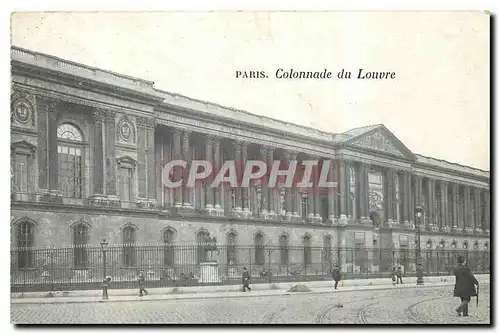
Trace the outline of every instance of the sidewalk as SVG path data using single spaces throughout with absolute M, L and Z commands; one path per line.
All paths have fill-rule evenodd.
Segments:
M 251 292 L 242 292 L 240 285 L 195 287 L 176 288 L 162 288 L 148 289 L 149 296 L 139 297 L 137 289 L 108 290 L 109 300 L 102 300 L 102 290 L 55 292 L 53 297 L 48 297 L 46 293 L 11 293 L 11 304 L 46 304 L 69 303 L 117 302 L 196 299 L 219 298 L 231 298 L 277 296 L 296 294 L 314 294 L 337 293 L 356 291 L 379 290 L 406 289 L 418 288 L 423 289 L 427 288 L 453 286 L 455 282 L 454 276 L 442 276 L 440 277 L 424 277 L 425 286 L 416 286 L 414 277 L 406 277 L 406 283 L 393 286 L 388 279 L 363 279 L 343 281 L 343 287 L 340 283 L 338 291 L 334 291 L 332 281 L 319 281 L 269 284 L 253 284 Z M 291 287 L 300 284 L 306 285 L 311 291 L 307 292 L 287 292 Z M 483 284 L 489 284 L 490 280 L 489 275 L 476 275 L 477 280 Z

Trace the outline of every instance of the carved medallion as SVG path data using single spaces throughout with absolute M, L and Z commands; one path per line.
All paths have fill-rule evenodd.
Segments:
M 16 120 L 21 123 L 25 123 L 24 124 L 28 122 L 31 116 L 32 111 L 32 107 L 31 104 L 27 101 L 23 99 L 22 99 L 15 102 L 13 108 L 13 112 Z
M 135 142 L 135 133 L 133 124 L 129 121 L 129 119 L 125 117 L 119 122 L 117 130 L 117 134 L 122 141 L 128 142 L 132 141 Z

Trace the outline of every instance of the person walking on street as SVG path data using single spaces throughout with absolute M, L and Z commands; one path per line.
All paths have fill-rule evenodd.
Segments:
M 397 273 L 397 284 L 403 284 L 402 277 L 403 273 L 402 272 L 401 266 L 398 266 Z
M 144 292 L 145 295 L 148 295 L 148 293 L 146 289 L 145 288 L 145 276 L 143 271 L 140 271 L 138 278 L 139 288 L 139 296 L 142 297 Z
M 477 292 L 475 286 L 480 286 L 477 280 L 472 273 L 469 267 L 464 264 L 464 260 L 462 256 L 458 256 L 457 260 L 458 264 L 454 271 L 455 278 L 456 280 L 454 290 L 454 297 L 460 297 L 461 303 L 455 310 L 459 316 L 469 316 L 468 305 L 472 296 L 477 296 Z
M 249 286 L 250 280 L 250 276 L 246 268 L 247 267 L 243 267 L 242 279 L 243 287 L 243 292 L 247 292 L 246 291 L 247 288 L 250 292 L 251 290 L 251 288 Z
M 332 277 L 335 283 L 334 284 L 334 289 L 337 290 L 338 284 L 342 277 L 340 270 L 340 268 L 336 265 L 335 265 L 332 270 Z

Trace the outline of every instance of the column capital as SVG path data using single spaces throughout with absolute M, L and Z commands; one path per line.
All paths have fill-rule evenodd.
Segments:
M 290 151 L 286 150 L 285 149 L 283 156 L 284 154 L 284 159 L 286 160 L 290 160 L 290 155 L 291 157 Z
M 267 147 L 265 146 L 260 146 L 260 150 L 259 148 L 261 154 L 263 155 L 267 153 Z
M 154 117 L 138 116 L 136 117 L 137 127 L 140 128 L 151 129 L 155 127 L 156 123 L 156 118 Z
M 92 113 L 94 120 L 101 121 L 103 121 L 105 119 L 107 111 L 103 109 L 94 109 Z
M 178 128 L 173 128 L 172 132 L 173 132 L 174 137 L 179 137 L 179 139 L 182 133 L 182 130 Z

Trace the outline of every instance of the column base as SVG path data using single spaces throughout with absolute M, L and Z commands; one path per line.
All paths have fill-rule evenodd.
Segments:
M 371 219 L 364 217 L 365 218 L 361 218 L 360 223 L 363 225 L 367 225 L 365 226 L 372 225 L 373 225 L 373 223 Z
M 329 217 L 326 221 L 327 224 L 330 225 L 334 225 L 338 222 L 337 221 L 335 217 Z
M 156 201 L 152 199 L 139 199 L 137 202 L 137 206 L 142 209 L 152 209 L 156 208 Z
M 348 220 L 346 216 L 345 215 L 341 215 L 337 222 L 338 222 L 339 227 L 340 226 L 347 226 L 348 222 Z
M 443 228 L 442 226 L 442 231 L 446 233 L 449 233 L 451 230 L 449 226 L 444 226 Z
M 437 225 L 434 224 L 430 225 L 430 227 L 431 231 L 435 231 L 433 232 L 439 231 L 439 227 Z
M 468 226 L 465 230 L 467 234 L 468 233 L 472 234 L 473 232 L 473 228 L 469 227 Z

